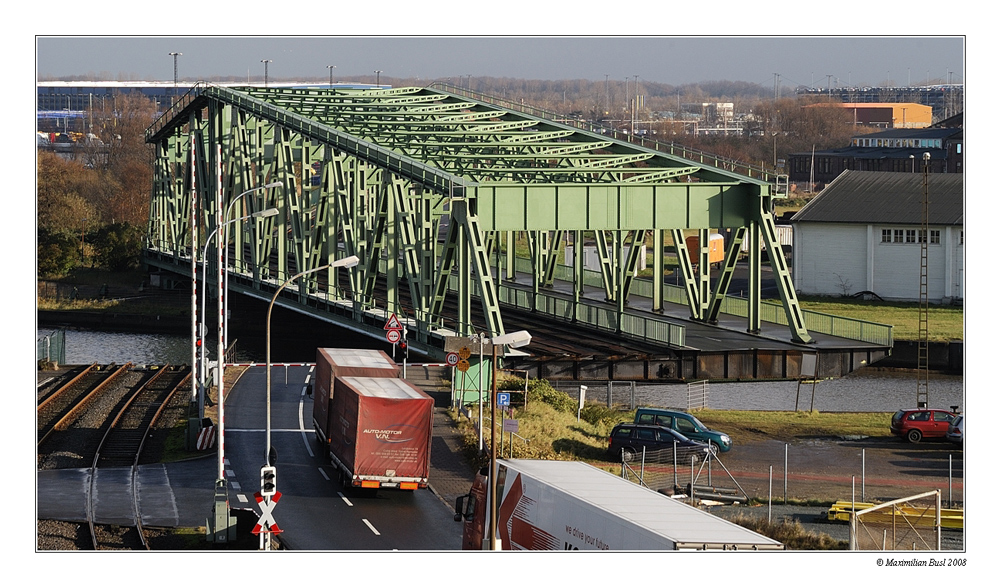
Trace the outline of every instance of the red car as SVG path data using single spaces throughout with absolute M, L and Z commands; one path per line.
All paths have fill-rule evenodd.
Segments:
M 949 426 L 957 415 L 949 411 L 936 409 L 910 409 L 897 411 L 892 417 L 890 428 L 892 434 L 904 438 L 912 443 L 917 443 L 923 438 L 944 438 L 948 431 Z

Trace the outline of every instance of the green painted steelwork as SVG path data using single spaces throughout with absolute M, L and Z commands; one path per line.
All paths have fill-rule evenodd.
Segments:
M 729 246 L 724 275 L 711 293 L 707 275 L 695 275 L 688 260 L 682 231 L 696 231 L 706 244 L 711 230 L 728 231 L 762 245 L 775 270 L 793 341 L 811 341 L 774 233 L 771 178 L 757 176 L 696 152 L 651 144 L 637 144 L 460 92 L 452 88 L 334 89 L 224 88 L 201 83 L 180 99 L 147 130 L 147 141 L 157 145 L 149 230 L 149 251 L 190 263 L 190 255 L 217 226 L 219 205 L 228 206 L 235 195 L 276 180 L 282 185 L 241 201 L 241 215 L 268 207 L 278 208 L 278 216 L 238 224 L 229 234 L 234 253 L 231 274 L 248 277 L 261 292 L 289 276 L 352 254 L 363 260 L 356 268 L 315 274 L 299 283 L 299 303 L 307 304 L 310 293 L 351 304 L 355 321 L 380 313 L 394 313 L 406 322 L 413 342 L 432 350 L 440 333 L 499 335 L 504 332 L 501 303 L 523 303 L 503 284 L 514 276 L 518 235 L 526 234 L 533 286 L 528 308 L 579 321 L 593 314 L 582 297 L 583 272 L 577 272 L 570 309 L 553 310 L 545 289 L 553 284 L 560 241 L 572 234 L 574 244 L 592 240 L 599 250 L 604 296 L 615 304 L 617 316 L 599 319 L 622 335 L 648 336 L 629 331 L 626 308 L 642 246 L 650 236 L 654 244 L 653 275 L 665 274 L 664 235 L 671 234 L 682 265 L 692 318 L 709 322 L 717 318 L 739 247 Z M 759 250 L 751 246 L 750 308 L 760 307 Z M 474 325 L 472 307 L 477 297 L 487 324 Z M 760 310 L 749 310 L 747 330 L 759 330 Z M 666 344 L 681 344 L 683 327 L 676 325 Z M 448 299 L 457 301 L 457 314 L 445 315 Z M 662 278 L 659 282 L 655 304 L 664 303 Z

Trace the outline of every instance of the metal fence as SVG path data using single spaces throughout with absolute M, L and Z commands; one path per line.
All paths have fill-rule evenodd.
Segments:
M 709 389 L 707 380 L 688 383 L 687 390 L 688 399 L 687 406 L 688 410 L 706 409 L 708 406 L 708 395 Z
M 66 334 L 64 330 L 58 330 L 49 334 L 40 336 L 36 339 L 36 361 L 44 361 L 53 362 L 57 364 L 64 364 L 66 355 Z
M 851 527 L 849 549 L 856 550 L 889 551 L 894 550 L 941 550 L 941 526 L 949 524 L 950 519 L 960 525 L 961 513 L 942 509 L 941 492 L 937 490 L 876 505 L 867 503 L 840 503 L 847 512 Z
M 709 500 L 721 503 L 746 503 L 750 497 L 717 456 L 694 449 L 677 447 L 651 450 L 645 448 L 639 453 L 632 455 L 623 450 L 620 461 L 622 478 L 630 480 L 653 490 L 670 495 L 683 494 L 693 503 L 699 500 Z

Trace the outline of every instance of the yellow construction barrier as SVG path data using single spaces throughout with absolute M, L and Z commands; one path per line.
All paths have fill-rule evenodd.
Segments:
M 865 515 L 865 519 L 871 523 L 891 523 L 895 520 L 899 521 L 901 517 L 915 527 L 933 527 L 935 523 L 934 507 L 920 508 L 909 506 L 897 506 L 885 512 L 872 512 Z M 873 507 L 877 504 L 861 502 L 837 501 L 828 509 L 828 520 L 849 522 L 852 511 L 862 511 Z M 962 529 L 964 524 L 964 509 L 947 509 L 941 508 L 941 528 Z

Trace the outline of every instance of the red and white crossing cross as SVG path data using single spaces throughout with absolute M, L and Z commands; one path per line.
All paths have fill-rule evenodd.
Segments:
M 261 516 L 251 532 L 258 535 L 261 531 L 266 531 L 274 533 L 281 533 L 282 531 L 278 526 L 273 517 L 272 512 L 275 506 L 281 497 L 281 493 L 277 492 L 269 499 L 262 496 L 259 492 L 255 492 L 254 496 L 262 512 Z

